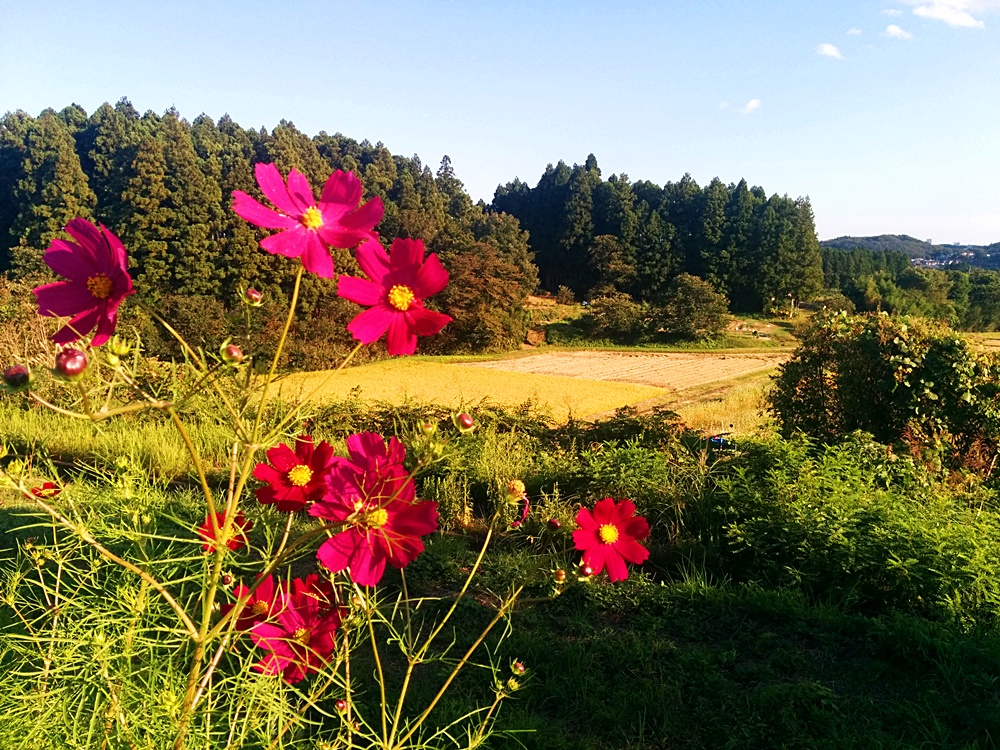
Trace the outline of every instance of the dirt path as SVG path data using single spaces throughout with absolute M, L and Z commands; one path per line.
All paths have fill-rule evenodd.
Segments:
M 625 382 L 681 390 L 717 381 L 728 380 L 742 375 L 775 367 L 788 359 L 789 352 L 759 353 L 707 353 L 697 352 L 663 353 L 572 351 L 536 354 L 524 358 L 467 363 L 461 365 L 515 372 L 566 376 L 595 380 Z

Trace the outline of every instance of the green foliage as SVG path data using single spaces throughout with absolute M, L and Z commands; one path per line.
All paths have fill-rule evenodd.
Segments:
M 893 318 L 887 315 L 851 316 L 841 313 L 816 317 L 791 360 L 782 366 L 771 395 L 771 406 L 785 435 L 800 431 L 820 441 L 834 442 L 857 430 L 867 431 L 882 443 L 904 442 L 920 458 L 954 467 L 963 466 L 989 474 L 1000 437 L 1000 415 L 997 411 L 998 371 L 994 356 L 975 352 L 966 341 L 947 330 L 917 320 Z
M 591 300 L 588 310 L 581 323 L 589 327 L 594 336 L 625 342 L 635 341 L 645 329 L 646 310 L 644 306 L 634 301 L 629 294 L 614 292 Z
M 653 308 L 652 326 L 655 331 L 662 330 L 667 336 L 688 339 L 696 339 L 716 336 L 724 330 L 729 320 L 728 310 L 729 306 L 728 300 L 707 282 L 689 274 L 680 274 L 671 282 L 660 305 Z

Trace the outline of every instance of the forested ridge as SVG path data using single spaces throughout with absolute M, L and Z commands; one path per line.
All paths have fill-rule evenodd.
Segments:
M 380 197 L 386 210 L 378 231 L 385 242 L 395 237 L 418 237 L 445 262 L 453 281 L 435 304 L 456 319 L 433 344 L 437 351 L 500 349 L 520 344 L 526 333 L 525 299 L 537 289 L 571 291 L 577 299 L 628 298 L 648 309 L 665 306 L 683 278 L 703 279 L 736 312 L 760 312 L 824 296 L 837 306 L 926 314 L 977 329 L 1000 326 L 1000 283 L 992 272 L 914 268 L 902 253 L 820 248 L 809 198 L 770 194 L 744 180 L 728 186 L 716 178 L 701 188 L 690 175 L 662 186 L 622 174 L 604 178 L 593 154 L 582 165 L 550 164 L 533 188 L 519 178 L 498 187 L 491 205 L 473 202 L 445 155 L 435 172 L 418 158 L 394 155 L 382 144 L 324 132 L 310 137 L 285 120 L 270 130 L 245 129 L 226 115 L 216 122 L 204 114 L 189 122 L 176 111 L 140 114 L 126 99 L 88 113 L 76 104 L 32 116 L 17 110 L 0 119 L 0 269 L 10 278 L 31 281 L 48 272 L 40 257 L 70 219 L 79 216 L 107 224 L 129 248 L 132 271 L 142 295 L 165 309 L 204 318 L 232 306 L 249 285 L 280 299 L 294 279 L 294 265 L 259 250 L 260 232 L 230 211 L 235 189 L 259 196 L 252 165 L 272 161 L 283 174 L 296 167 L 318 190 L 333 169 L 351 170 L 363 180 L 366 199 Z M 332 322 L 349 318 L 350 306 L 334 294 L 335 282 L 309 277 L 301 299 L 306 319 L 316 322 L 313 337 L 336 336 Z M 344 250 L 335 259 L 338 271 L 355 272 L 351 255 Z

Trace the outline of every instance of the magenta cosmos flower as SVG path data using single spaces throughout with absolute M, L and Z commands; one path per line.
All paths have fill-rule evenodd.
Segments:
M 253 526 L 253 522 L 246 519 L 241 511 L 237 511 L 234 517 L 227 545 L 230 550 L 235 551 L 247 545 L 247 533 Z M 203 545 L 203 550 L 207 552 L 211 551 L 217 538 L 211 520 L 211 516 L 208 516 L 198 530 L 199 536 L 206 541 Z M 222 531 L 226 518 L 225 512 L 217 512 L 215 515 L 217 528 Z
M 423 304 L 425 299 L 443 290 L 447 285 L 449 276 L 434 253 L 424 258 L 424 248 L 421 240 L 394 239 L 389 255 L 377 240 L 372 239 L 363 243 L 356 251 L 356 260 L 369 280 L 341 275 L 338 282 L 338 296 L 370 308 L 354 318 L 347 327 L 356 340 L 366 344 L 374 342 L 387 332 L 387 350 L 390 355 L 409 355 L 415 352 L 418 337 L 437 334 L 452 318 L 445 314 L 426 309 Z
M 641 565 L 648 557 L 648 550 L 637 542 L 649 535 L 649 527 L 645 518 L 635 515 L 635 506 L 630 500 L 624 499 L 617 503 L 611 498 L 605 498 L 596 504 L 592 513 L 585 508 L 581 509 L 575 519 L 579 528 L 572 533 L 577 550 L 581 550 L 584 563 L 592 568 L 595 575 L 606 568 L 611 582 L 624 580 L 629 576 L 625 561 Z
M 341 608 L 334 604 L 330 595 L 332 588 L 328 585 L 322 585 L 314 574 L 304 579 L 297 579 L 288 586 L 282 584 L 278 595 L 277 610 L 271 619 L 256 623 L 250 632 L 251 638 L 257 646 L 269 652 L 254 668 L 266 674 L 281 675 L 286 682 L 295 683 L 329 663 L 337 645 L 335 635 L 341 620 Z
M 416 500 L 414 483 L 403 465 L 406 450 L 394 436 L 386 443 L 380 434 L 364 433 L 350 436 L 346 441 L 351 460 L 339 459 L 327 479 L 328 490 L 326 495 L 310 507 L 309 514 L 332 522 L 346 524 L 345 529 L 323 543 L 316 554 L 319 560 L 330 572 L 349 570 L 352 579 L 360 585 L 374 586 L 382 579 L 387 563 L 401 569 L 414 560 L 425 549 L 421 537 L 437 529 L 436 502 Z
M 128 259 L 126 249 L 118 238 L 104 226 L 98 227 L 77 216 L 64 228 L 77 242 L 54 238 L 42 259 L 54 271 L 67 279 L 34 288 L 40 315 L 52 317 L 71 317 L 70 321 L 51 338 L 55 343 L 66 344 L 76 341 L 97 328 L 90 345 L 97 347 L 109 340 L 116 327 L 118 307 L 124 298 L 135 292 L 128 271 Z
M 252 592 L 241 583 L 233 590 L 233 595 L 238 599 L 249 595 L 233 626 L 234 630 L 243 631 L 249 630 L 257 624 L 273 617 L 280 609 L 280 588 L 276 586 L 273 576 L 269 575 L 263 579 L 259 579 L 256 586 Z M 222 604 L 220 611 L 222 616 L 226 616 L 235 606 L 235 604 Z
M 314 447 L 312 436 L 303 435 L 296 438 L 294 451 L 283 443 L 265 452 L 270 463 L 257 463 L 253 473 L 255 478 L 268 484 L 255 491 L 257 500 L 263 504 L 274 504 L 279 511 L 292 512 L 301 510 L 311 503 L 321 498 L 326 490 L 325 478 L 334 462 L 333 448 L 324 440 Z
M 359 206 L 362 195 L 362 183 L 351 173 L 338 170 L 328 178 L 319 201 L 315 199 L 307 179 L 294 168 L 290 170 L 286 184 L 274 164 L 259 163 L 254 167 L 258 183 L 265 196 L 276 206 L 277 210 L 266 207 L 242 191 L 234 191 L 234 211 L 242 218 L 259 227 L 284 230 L 262 240 L 260 244 L 268 252 L 291 258 L 301 257 L 304 269 L 324 278 L 333 278 L 334 268 L 328 247 L 349 248 L 372 236 L 374 228 L 383 217 L 382 201 L 377 197 Z

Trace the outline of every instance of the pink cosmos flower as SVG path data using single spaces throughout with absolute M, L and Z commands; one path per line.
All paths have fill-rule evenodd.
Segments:
M 319 585 L 317 576 L 313 575 L 304 580 L 292 581 L 291 587 L 281 586 L 278 610 L 271 621 L 258 622 L 249 633 L 257 646 L 270 652 L 253 667 L 264 674 L 281 675 L 287 683 L 296 683 L 329 663 L 337 645 L 335 635 L 341 620 L 341 609 L 332 603 L 323 586 Z
M 246 519 L 241 511 L 236 512 L 231 529 L 231 536 L 227 543 L 228 548 L 233 551 L 240 549 L 247 544 L 247 533 L 253 526 L 253 522 Z M 207 541 L 202 545 L 204 551 L 209 553 L 213 548 L 216 537 L 209 515 L 198 530 L 199 536 Z M 219 512 L 215 513 L 216 525 L 221 532 L 226 519 L 225 512 Z
M 341 275 L 338 281 L 338 296 L 370 308 L 354 318 L 347 327 L 357 341 L 366 344 L 374 342 L 387 332 L 387 350 L 390 355 L 412 355 L 416 349 L 417 337 L 437 334 L 452 318 L 448 315 L 426 309 L 423 304 L 425 299 L 443 290 L 447 284 L 449 276 L 434 253 L 424 258 L 423 241 L 397 238 L 393 242 L 389 255 L 375 239 L 364 242 L 356 251 L 356 260 L 370 280 Z
M 318 560 L 329 570 L 334 572 L 348 569 L 353 580 L 360 585 L 374 586 L 381 580 L 387 563 L 396 568 L 403 568 L 417 557 L 424 547 L 421 537 L 437 529 L 436 502 L 416 500 L 414 483 L 403 465 L 406 450 L 394 436 L 387 442 L 374 432 L 351 435 L 346 441 L 351 460 L 340 459 L 327 478 L 327 494 L 309 508 L 309 514 L 334 522 L 347 524 L 345 529 L 323 543 L 317 553 Z
M 67 279 L 34 288 L 40 315 L 51 317 L 71 317 L 70 321 L 51 338 L 55 343 L 66 344 L 76 341 L 97 327 L 90 345 L 97 347 L 109 340 L 116 327 L 118 307 L 124 298 L 135 292 L 128 271 L 128 259 L 126 249 L 118 238 L 104 226 L 98 227 L 77 216 L 64 228 L 77 242 L 54 238 L 42 259 L 54 271 Z
M 314 447 L 312 436 L 303 435 L 296 438 L 294 451 L 285 444 L 280 444 L 266 452 L 269 463 L 257 463 L 253 473 L 255 478 L 268 484 L 255 491 L 257 500 L 263 504 L 274 504 L 279 511 L 292 512 L 301 510 L 309 504 L 321 498 L 326 491 L 325 478 L 334 462 L 333 448 L 324 440 Z
M 269 575 L 261 581 L 250 595 L 233 626 L 237 631 L 247 631 L 259 623 L 268 620 L 277 614 L 280 609 L 280 587 L 276 587 L 273 576 Z M 234 590 L 233 595 L 238 599 L 246 595 L 249 589 L 240 583 Z M 234 608 L 235 604 L 223 604 L 220 609 L 221 615 L 225 616 Z
M 332 278 L 334 274 L 333 262 L 328 247 L 349 248 L 372 236 L 374 228 L 383 217 L 382 201 L 377 197 L 359 206 L 362 195 L 362 183 L 350 172 L 336 171 L 328 178 L 318 203 L 305 176 L 292 168 L 285 183 L 274 164 L 258 163 L 255 168 L 257 180 L 264 195 L 276 206 L 277 210 L 266 207 L 242 191 L 234 191 L 234 211 L 242 218 L 259 227 L 284 230 L 261 240 L 261 246 L 270 253 L 292 258 L 302 257 L 304 269 L 324 278 Z
M 649 552 L 637 541 L 648 537 L 649 527 L 645 518 L 635 515 L 636 507 L 630 500 L 624 499 L 617 503 L 610 497 L 597 502 L 592 513 L 585 508 L 581 509 L 575 518 L 579 528 L 573 532 L 574 543 L 577 549 L 582 551 L 583 562 L 597 574 L 606 568 L 611 582 L 624 580 L 629 576 L 625 561 L 640 565 L 648 558 Z

